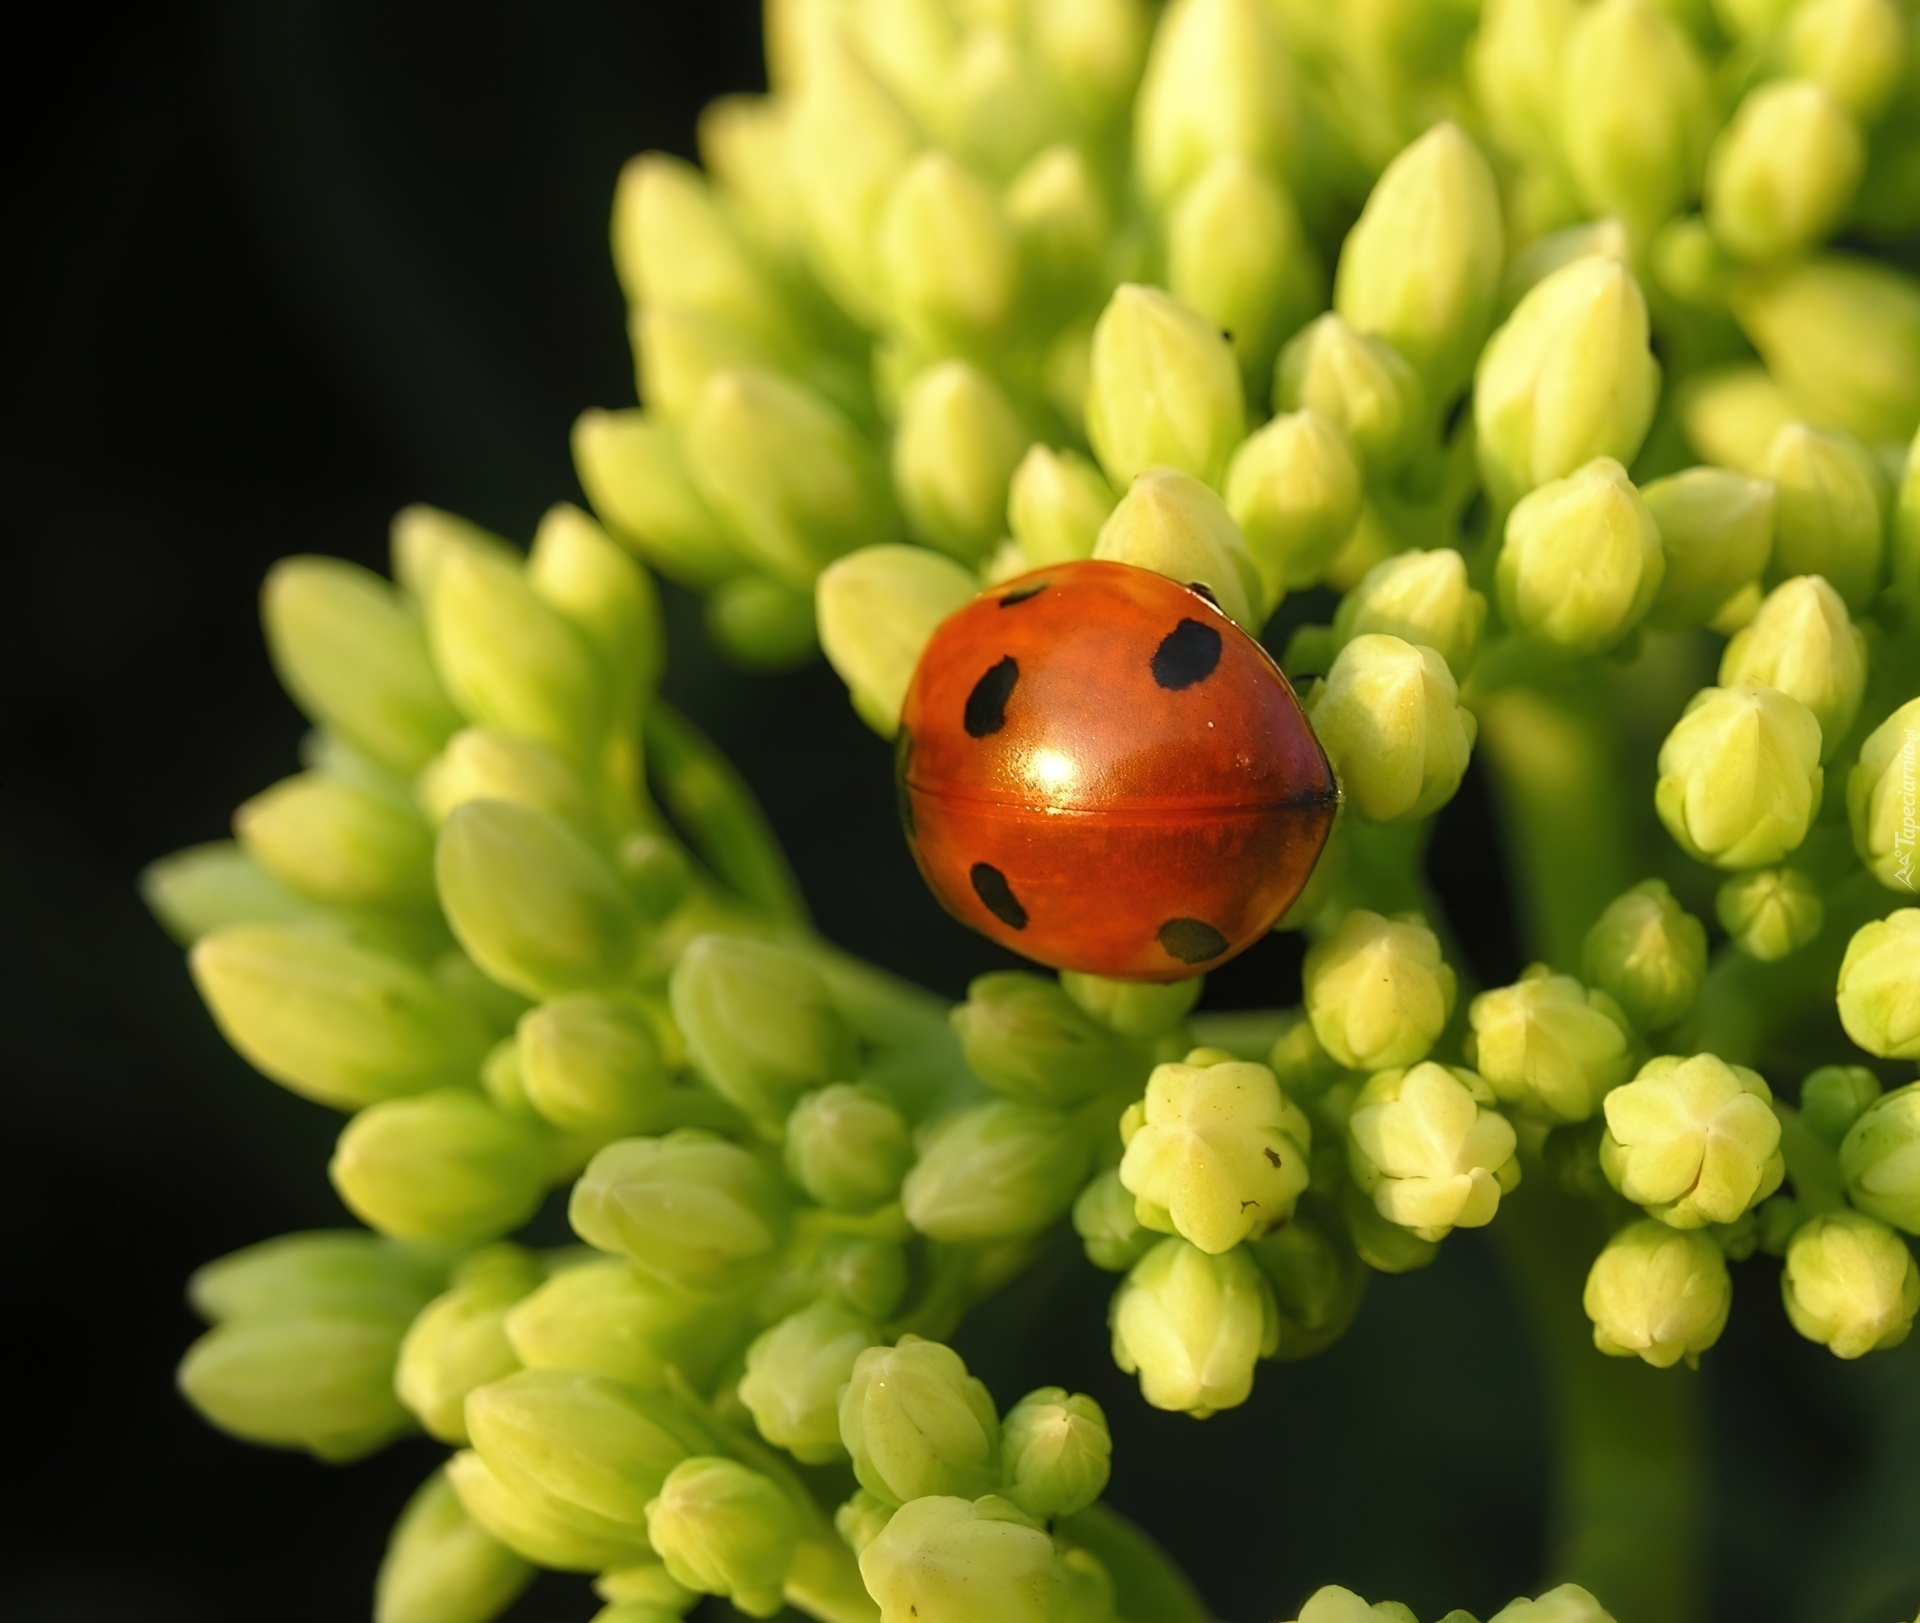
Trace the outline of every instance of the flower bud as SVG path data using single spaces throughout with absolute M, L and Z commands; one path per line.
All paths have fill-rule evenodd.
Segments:
M 1615 1623 L 1612 1616 L 1586 1589 L 1570 1583 L 1560 1585 L 1535 1599 L 1518 1598 L 1489 1619 L 1489 1623 Z
M 1486 613 L 1486 597 L 1470 587 L 1464 559 L 1454 549 L 1414 550 L 1395 555 L 1374 566 L 1342 600 L 1333 620 L 1334 635 L 1342 645 L 1364 635 L 1385 635 L 1437 652 L 1457 679 L 1470 666 Z
M 1868 736 L 1847 781 L 1847 802 L 1854 849 L 1879 882 L 1889 889 L 1911 893 L 1916 887 L 1915 864 L 1917 759 L 1920 755 L 1920 697 L 1906 702 Z
M 1535 964 L 1513 985 L 1479 995 L 1468 1009 L 1472 1032 L 1466 1056 L 1501 1102 L 1555 1124 L 1589 1120 L 1607 1093 L 1625 1081 L 1631 1065 L 1626 1015 L 1605 991 L 1589 991 L 1572 977 L 1554 974 L 1545 964 Z
M 1340 1180 L 1340 1219 L 1361 1261 L 1372 1271 L 1396 1275 L 1426 1267 L 1436 1259 L 1440 1242 L 1420 1237 L 1415 1231 L 1399 1226 L 1382 1215 L 1370 1197 L 1350 1177 Z
M 1640 619 L 1654 599 L 1664 573 L 1660 531 L 1620 462 L 1601 456 L 1566 477 L 1539 486 L 1520 500 L 1508 518 L 1496 574 L 1503 616 L 1518 630 L 1576 652 L 1592 653 L 1616 644 Z
M 1116 1169 L 1101 1173 L 1087 1183 L 1075 1200 L 1071 1219 L 1089 1260 L 1097 1267 L 1110 1272 L 1125 1272 L 1158 1242 L 1158 1235 L 1138 1222 L 1136 1198 L 1124 1187 Z
M 327 1461 L 343 1463 L 371 1454 L 410 1428 L 411 1418 L 393 1392 L 394 1365 L 407 1321 L 392 1315 L 337 1309 L 283 1316 L 231 1319 L 196 1340 L 183 1358 L 176 1377 L 182 1394 L 212 1425 L 248 1441 L 274 1447 L 303 1449 Z
M 606 985 L 621 979 L 633 955 L 637 919 L 613 869 L 570 828 L 544 812 L 503 801 L 476 801 L 457 807 L 442 825 L 435 856 L 436 881 L 449 924 L 467 952 L 491 978 L 532 998 Z
M 1649 352 L 1646 304 L 1630 270 L 1609 256 L 1590 255 L 1567 264 L 1534 287 L 1486 345 L 1475 376 L 1474 405 L 1479 461 L 1491 495 L 1502 506 L 1603 456 L 1630 464 L 1646 435 L 1659 391 L 1660 367 Z
M 1361 470 L 1339 429 L 1310 409 L 1275 417 L 1240 445 L 1229 467 L 1224 492 L 1228 507 L 1246 539 L 1247 547 L 1259 569 L 1266 604 L 1277 604 L 1286 590 L 1317 583 L 1357 522 L 1361 498 Z
M 848 688 L 856 713 L 884 738 L 894 736 L 905 694 L 922 651 L 937 625 L 977 593 L 978 580 L 956 561 L 922 547 L 890 545 L 864 548 L 830 564 L 816 583 L 816 601 L 820 640 L 828 659 Z
M 1666 739 L 1659 754 L 1655 806 L 1661 820 L 1682 848 L 1697 859 L 1730 870 L 1774 864 L 1802 842 L 1820 801 L 1824 776 L 1819 764 L 1820 723 L 1801 702 L 1768 687 L 1742 687 L 1701 689 Z
M 1795 1330 L 1808 1339 L 1825 1345 L 1843 1360 L 1898 1346 L 1907 1339 L 1920 1308 L 1920 1270 L 1908 1245 L 1892 1229 L 1869 1215 L 1844 1209 L 1815 1216 L 1795 1233 L 1787 1251 L 1781 1282 L 1784 1305 Z
M 1134 160 L 1142 188 L 1153 205 L 1164 211 L 1215 157 L 1231 152 L 1275 174 L 1285 169 L 1297 142 L 1297 95 L 1289 61 L 1269 10 L 1253 0 L 1178 0 L 1160 16 L 1134 108 Z
M 553 1000 L 523 1015 L 516 1030 L 519 1067 L 527 1101 L 543 1118 L 565 1131 L 613 1138 L 644 1130 L 651 1124 L 666 1086 L 665 1062 L 651 1024 L 635 1008 L 604 998 L 577 993 Z
M 629 302 L 700 311 L 735 327 L 776 339 L 785 334 L 784 314 L 766 273 L 710 191 L 705 177 L 691 165 L 662 153 L 645 153 L 627 162 L 619 177 L 615 194 L 612 228 L 614 265 Z
M 233 841 L 215 841 L 190 847 L 150 863 L 137 878 L 141 897 L 160 924 L 179 945 L 190 947 L 212 932 L 234 925 L 295 925 L 313 920 L 314 906 L 275 878 Z
M 919 1500 L 896 1512 L 860 1553 L 860 1569 L 865 1588 L 878 1602 L 880 1623 L 907 1623 L 935 1619 L 957 1623 L 1051 1623 L 1072 1617 L 1088 1579 L 1058 1553 L 1052 1539 L 1007 1500 L 989 1495 L 969 1504 L 965 1498 L 940 1495 Z
M 590 516 L 567 502 L 550 507 L 540 522 L 527 563 L 526 579 L 536 593 L 583 633 L 607 677 L 616 718 L 629 713 L 639 694 L 657 689 L 666 656 L 659 594 L 650 575 L 633 561 Z
M 517 1360 L 528 1368 L 576 1370 L 603 1375 L 637 1389 L 664 1387 L 670 1366 L 698 1386 L 705 1385 L 714 1367 L 737 1352 L 738 1310 L 705 1302 L 637 1272 L 622 1258 L 601 1258 L 564 1267 L 507 1311 L 504 1329 Z
M 587 1573 L 653 1557 L 641 1528 L 615 1524 L 556 1503 L 536 1490 L 522 1491 L 503 1482 L 473 1450 L 465 1450 L 448 1461 L 445 1473 L 469 1516 L 495 1538 L 522 1557 L 544 1567 Z
M 1201 994 L 1205 978 L 1198 977 L 1163 985 L 1119 980 L 1073 971 L 1062 971 L 1059 986 L 1078 1007 L 1115 1032 L 1134 1039 L 1159 1037 L 1179 1030 Z
M 1118 500 L 1098 469 L 1076 451 L 1054 449 L 1038 443 L 1031 445 L 1012 476 L 1007 503 L 1008 524 L 1030 566 L 1037 568 L 1091 556 L 1101 528 Z
M 1080 119 L 1090 127 L 1105 124 L 1127 107 L 1142 68 L 1152 25 L 1147 7 L 1138 0 L 1039 0 L 1031 9 L 1033 48 L 1048 76 Z
M 1086 409 L 1088 438 L 1108 478 L 1119 489 L 1150 468 L 1169 466 L 1217 488 L 1233 450 L 1245 434 L 1245 408 L 1239 371 L 1227 340 L 1201 314 L 1162 290 L 1130 283 L 1115 290 L 1094 328 Z M 1189 4 L 1248 4 L 1251 0 L 1188 0 Z
M 1920 953 L 1920 908 L 1905 908 L 1861 927 L 1851 938 L 1838 975 L 1837 1001 L 1843 1027 L 1853 1041 L 1868 1052 L 1887 1059 L 1920 1059 Z
M 1696 467 L 1646 485 L 1640 494 L 1659 531 L 1665 570 L 1647 618 L 1650 625 L 1661 630 L 1685 629 L 1706 623 L 1739 589 L 1760 577 L 1772 551 L 1776 497 L 1771 483 L 1713 467 Z
M 694 411 L 708 382 L 726 370 L 773 364 L 775 358 L 749 335 L 703 313 L 654 304 L 633 309 L 629 319 L 630 342 L 636 359 L 638 390 L 645 408 L 654 416 L 680 424 Z
M 1637 1356 L 1657 1368 L 1668 1368 L 1685 1357 L 1690 1366 L 1719 1339 L 1730 1311 L 1732 1288 L 1720 1246 L 1704 1231 L 1678 1231 L 1650 1218 L 1633 1223 L 1613 1236 L 1596 1259 L 1586 1281 L 1582 1304 L 1594 1327 L 1595 1347 L 1609 1356 Z
M 922 540 L 967 562 L 978 563 L 1005 530 L 1009 482 L 1032 437 L 993 380 L 968 362 L 948 359 L 921 374 L 906 392 L 893 449 L 893 477 L 910 529 Z
M 1110 1316 L 1114 1359 L 1124 1373 L 1139 1375 L 1144 1399 L 1155 1408 L 1186 1412 L 1199 1419 L 1243 1403 L 1250 1394 L 1255 1363 L 1277 1347 L 1278 1320 L 1270 1288 L 1244 1246 L 1213 1256 L 1176 1237 L 1161 1241 L 1135 1265 L 1113 1300 Z
M 508 1548 L 469 1515 L 444 1471 L 436 1472 L 409 1500 L 393 1530 L 375 1582 L 374 1623 L 487 1623 L 504 1611 L 537 1574 L 532 1564 Z
M 457 808 L 474 801 L 499 800 L 529 807 L 565 822 L 581 825 L 589 820 L 585 793 L 577 773 L 556 753 L 543 744 L 483 728 L 467 728 L 455 734 L 420 774 L 415 787 L 421 806 L 435 826 L 443 823 Z
M 1275 1356 L 1285 1361 L 1309 1357 L 1331 1345 L 1345 1332 L 1358 1310 L 1367 1285 L 1367 1269 L 1340 1225 L 1297 1215 L 1281 1228 L 1249 1244 L 1249 1249 L 1273 1291 L 1278 1312 L 1279 1336 Z
M 1795 417 L 1784 392 L 1760 365 L 1737 364 L 1700 372 L 1684 381 L 1675 396 L 1688 445 L 1704 460 L 1764 480 L 1769 450 L 1778 431 Z
M 1771 1092 L 1762 1077 L 1745 1067 L 1730 1065 L 1710 1053 L 1685 1058 L 1669 1055 L 1649 1060 L 1633 1081 L 1607 1095 L 1603 1105 L 1608 1128 L 1599 1148 L 1602 1169 L 1614 1189 L 1672 1227 L 1692 1230 L 1710 1223 L 1731 1223 L 1778 1188 L 1785 1172 L 1779 1146 L 1781 1126 L 1771 1107 Z
M 236 925 L 217 930 L 199 940 L 188 959 L 196 986 L 227 1041 L 261 1072 L 298 1094 L 337 1108 L 352 1109 L 378 1100 L 472 1080 L 487 1049 L 487 1035 L 481 1024 L 438 984 L 408 964 L 342 940 L 277 926 Z
M 710 637 L 726 656 L 751 669 L 778 671 L 806 662 L 818 649 L 814 596 L 764 574 L 746 573 L 720 583 L 708 597 L 705 620 Z
M 1427 816 L 1451 799 L 1464 775 L 1477 729 L 1475 715 L 1459 706 L 1456 682 L 1441 654 L 1390 635 L 1372 633 L 1354 637 L 1340 650 L 1325 679 L 1311 690 L 1305 707 L 1353 810 L 1373 823 Z
M 789 1498 L 766 1476 L 728 1459 L 708 1456 L 685 1459 L 668 1474 L 658 1495 L 645 1506 L 648 1539 L 677 1583 L 697 1592 L 727 1596 L 734 1607 L 752 1617 L 771 1617 L 784 1605 L 784 1585 L 800 1536 L 799 1516 Z
M 1625 219 L 1642 241 L 1693 193 L 1716 116 L 1708 78 L 1697 51 L 1683 29 L 1656 0 L 1606 0 L 1583 10 L 1568 31 L 1559 94 L 1562 151 L 1584 201 L 1593 213 Z
M 788 1118 L 784 1154 L 788 1173 L 811 1198 L 830 1208 L 865 1211 L 894 1197 L 912 1157 L 908 1125 L 903 1115 L 881 1090 L 870 1085 L 840 1083 L 803 1095 Z
M 1221 610 L 1242 627 L 1254 632 L 1265 619 L 1266 605 L 1260 571 L 1237 524 L 1220 498 L 1206 484 L 1172 468 L 1155 467 L 1138 476 L 1100 530 L 1093 557 L 1152 570 L 1180 582 L 1205 587 Z
M 1350 1162 L 1355 1179 L 1383 1216 L 1429 1240 L 1440 1240 L 1453 1227 L 1480 1227 L 1493 1220 L 1501 1194 L 1519 1183 L 1515 1131 L 1493 1108 L 1494 1094 L 1473 1071 L 1430 1063 L 1377 1072 L 1356 1096 L 1348 1123 Z
M 1854 122 L 1823 86 L 1810 80 L 1774 80 L 1750 90 L 1714 144 L 1706 173 L 1704 214 L 1717 240 L 1735 255 L 1753 262 L 1779 258 L 1811 247 L 1833 231 L 1856 191 L 1865 166 L 1865 144 Z
M 508 1233 L 532 1216 L 546 1192 L 554 1152 L 550 1133 L 538 1124 L 505 1113 L 477 1092 L 450 1087 L 413 1098 L 388 1100 L 361 1110 L 342 1132 L 327 1167 L 330 1180 L 348 1208 L 375 1230 L 402 1239 L 466 1245 Z
M 1882 1096 L 1882 1086 L 1872 1071 L 1862 1066 L 1827 1065 L 1810 1072 L 1802 1081 L 1799 1106 L 1802 1122 L 1818 1141 L 1837 1149 L 1857 1119 Z
M 1909 1233 L 1920 1234 L 1920 1083 L 1911 1083 L 1871 1102 L 1857 1117 L 1839 1145 L 1840 1168 L 1854 1206 Z
M 432 1437 L 457 1446 L 468 1443 L 463 1404 L 469 1391 L 512 1373 L 520 1365 L 503 1327 L 508 1310 L 539 1283 L 540 1270 L 531 1255 L 504 1244 L 482 1252 L 464 1264 L 453 1288 L 427 1305 L 410 1326 L 400 1348 L 394 1383 L 396 1392 Z
M 1706 973 L 1707 955 L 1705 926 L 1679 906 L 1664 880 L 1648 880 L 1630 889 L 1608 905 L 1585 938 L 1582 957 L 1584 978 L 1610 995 L 1641 1033 L 1660 1030 L 1675 1023 L 1690 1009 Z
M 713 935 L 698 938 L 684 951 L 669 983 L 672 1007 L 695 1069 L 723 1096 L 756 1119 L 771 1123 L 783 1120 L 802 1091 L 851 1075 L 856 1057 L 855 1036 L 833 1004 L 823 978 L 804 958 L 785 948 L 740 937 Z
M 864 436 L 828 403 L 798 382 L 768 372 L 742 369 L 719 373 L 708 383 L 686 428 L 685 452 L 692 481 L 743 555 L 795 588 L 810 589 L 822 566 L 857 547 L 893 540 L 898 525 L 885 470 Z
M 1908 447 L 1905 473 L 1896 499 L 1889 540 L 1890 551 L 1889 570 L 1893 585 L 1920 597 L 1920 431 L 1916 431 L 1913 442 Z
M 930 1495 L 985 1493 L 1000 1480 L 1000 1425 L 991 1396 L 949 1347 L 908 1334 L 895 1347 L 871 1346 L 859 1354 L 839 1403 L 840 1433 L 862 1487 L 881 1499 L 898 1506 Z
M 1018 245 L 1023 279 L 1022 304 L 1028 309 L 1063 316 L 1076 313 L 1101 291 L 1101 273 L 1111 234 L 1109 211 L 1101 185 L 1086 155 L 1075 145 L 1054 145 L 1037 154 L 1012 181 L 1005 196 L 1006 211 Z
M 361 1230 L 297 1232 L 253 1245 L 203 1265 L 188 1280 L 188 1297 L 196 1313 L 211 1323 L 237 1319 L 259 1320 L 339 1313 L 410 1320 L 445 1283 L 445 1260 L 439 1253 L 400 1245 Z
M 1276 412 L 1312 411 L 1342 430 L 1369 472 L 1388 473 L 1404 459 L 1418 436 L 1426 405 L 1418 375 L 1393 346 L 1381 338 L 1358 333 L 1337 314 L 1327 311 L 1299 331 L 1282 349 L 1275 371 L 1273 401 Z
M 752 1415 L 761 1436 L 807 1464 L 820 1464 L 847 1457 L 840 1435 L 839 1394 L 851 1378 L 857 1357 L 879 1339 L 870 1325 L 837 1302 L 821 1300 L 789 1316 L 758 1336 L 746 1351 L 746 1371 L 739 1384 L 739 1398 Z
M 642 1273 L 683 1290 L 718 1295 L 738 1286 L 768 1260 L 783 1240 L 789 1215 L 787 1200 L 774 1174 L 753 1154 L 702 1129 L 679 1129 L 662 1137 L 621 1140 L 597 1152 L 575 1185 L 569 1203 L 569 1222 L 587 1243 L 625 1255 Z
M 929 149 L 910 164 L 892 190 L 880 227 L 878 251 L 894 316 L 907 331 L 935 347 L 951 339 L 993 334 L 1004 324 L 1012 302 L 1018 268 L 1012 232 L 997 197 L 975 175 L 945 152 Z
M 858 1557 L 879 1536 L 893 1516 L 896 1507 L 861 1489 L 856 1489 L 853 1495 L 835 1510 L 833 1521 L 837 1532 Z
M 1002 1445 L 1007 1496 L 1029 1514 L 1043 1520 L 1074 1514 L 1094 1503 L 1105 1489 L 1110 1473 L 1111 1439 L 1105 1415 L 1093 1398 L 1048 1386 L 1027 1394 L 1005 1416 Z
M 1128 1142 L 1119 1170 L 1122 1183 L 1138 1199 L 1140 1221 L 1147 1227 L 1178 1234 L 1209 1254 L 1223 1253 L 1251 1235 L 1284 1223 L 1308 1182 L 1311 1128 L 1304 1114 L 1285 1099 L 1271 1071 L 1263 1065 L 1231 1061 L 1214 1065 L 1164 1064 L 1156 1067 L 1148 1081 L 1143 1108 L 1130 1111 L 1122 1129 Z
M 1468 82 L 1499 146 L 1513 153 L 1543 158 L 1557 155 L 1562 104 L 1561 67 L 1566 37 L 1578 12 L 1575 0 L 1490 0 L 1483 6 L 1479 31 L 1469 44 L 1466 63 Z
M 1315 1037 L 1336 1062 L 1347 1069 L 1372 1071 L 1413 1064 L 1424 1058 L 1444 1028 L 1455 1001 L 1457 982 L 1452 968 L 1442 959 L 1437 938 L 1424 924 L 1385 918 L 1363 909 L 1353 909 L 1334 932 L 1309 949 L 1303 969 L 1305 1004 Z
M 902 1186 L 901 1200 L 909 1224 L 930 1238 L 950 1244 L 974 1244 L 1020 1238 L 1039 1232 L 1065 1211 L 1086 1174 L 1090 1148 L 1057 1110 L 1005 1100 L 975 1106 L 947 1119 L 937 1127 Z
M 1786 31 L 1786 59 L 1791 72 L 1819 82 L 1848 113 L 1865 124 L 1878 118 L 1900 81 L 1902 64 L 1909 50 L 1902 13 L 1892 0 L 1810 0 L 1791 9 Z
M 1002 971 L 979 977 L 969 984 L 967 1000 L 954 1009 L 951 1018 L 969 1068 L 996 1091 L 1038 1103 L 1071 1106 L 1137 1076 L 1138 1061 L 1112 1029 L 1087 1013 L 1058 984 L 1024 972 Z
M 1410 1623 L 1414 1615 L 1398 1602 L 1383 1601 L 1371 1606 L 1357 1593 L 1336 1585 L 1327 1585 L 1317 1590 L 1302 1606 L 1297 1623 Z M 1442 1623 L 1455 1623 L 1458 1614 L 1450 1614 Z
M 293 557 L 274 564 L 262 588 L 262 616 L 276 673 L 305 714 L 383 765 L 403 774 L 416 770 L 459 724 L 459 717 L 431 664 L 421 623 L 389 583 L 361 567 L 332 558 Z
M 1825 919 L 1824 903 L 1812 878 L 1798 869 L 1787 867 L 1738 874 L 1721 885 L 1716 898 L 1716 911 L 1721 924 L 1742 952 L 1762 962 L 1778 961 L 1812 942 L 1819 934 Z
M 709 587 L 739 565 L 739 558 L 689 476 L 678 431 L 638 410 L 609 412 L 590 408 L 575 421 L 571 450 L 581 486 L 598 516 L 617 536 L 664 575 L 696 589 Z

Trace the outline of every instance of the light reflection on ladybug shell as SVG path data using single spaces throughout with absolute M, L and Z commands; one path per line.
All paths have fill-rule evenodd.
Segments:
M 1326 840 L 1338 798 L 1330 767 L 1285 678 L 1261 646 L 1200 593 L 1147 570 L 1087 560 L 1033 572 L 995 586 L 941 624 L 923 654 L 906 696 L 896 756 L 903 823 L 918 867 L 942 905 L 971 928 L 1047 966 L 1149 981 L 1177 981 L 1222 963 L 1264 935 L 1301 891 Z

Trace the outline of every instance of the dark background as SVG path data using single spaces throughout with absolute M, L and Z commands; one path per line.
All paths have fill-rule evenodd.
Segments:
M 338 1119 L 263 1083 L 223 1046 L 132 886 L 145 861 L 223 831 L 232 806 L 292 768 L 301 722 L 271 679 L 253 604 L 265 566 L 286 552 L 328 551 L 380 566 L 389 514 L 410 499 L 440 503 L 523 540 L 549 501 L 578 497 L 565 450 L 574 413 L 634 397 L 604 221 L 618 163 L 647 146 L 691 153 L 694 113 L 714 93 L 762 86 L 754 4 L 276 2 L 46 10 L 37 57 L 15 60 L 16 294 L 7 306 L 7 578 L 0 662 L 0 1052 L 5 1068 L 0 1203 L 10 1269 L 7 1517 L 0 1531 L 0 1617 L 19 1621 L 357 1619 L 391 1517 L 439 1452 L 418 1441 L 347 1470 L 242 1446 L 203 1427 L 173 1393 L 170 1368 L 196 1330 L 179 1290 L 197 1262 L 273 1233 L 342 1221 L 322 1168 Z M 1224 1616 L 1258 1623 L 1330 1579 L 1409 1601 L 1424 1618 L 1463 1604 L 1484 1616 L 1537 1577 L 1547 1476 L 1541 1392 L 1488 1252 L 1462 1235 L 1429 1273 L 1378 1283 L 1354 1332 L 1327 1358 L 1263 1370 L 1251 1405 L 1203 1425 L 1147 1411 L 1106 1355 L 1103 1278 L 1064 1249 L 968 1328 L 962 1346 L 1004 1403 L 1043 1380 L 1085 1386 L 1108 1406 L 1118 1441 L 1114 1497 L 1172 1545 Z M 1753 1623 L 1853 1623 L 1823 1574 L 1869 1550 L 1894 1574 L 1858 1623 L 1890 1623 L 1919 1548 L 1920 1361 L 1908 1351 L 1846 1371 L 1786 1329 L 1763 1261 L 1742 1267 L 1731 1332 L 1702 1379 L 1716 1434 L 1715 1618 Z M 824 667 L 770 680 L 729 670 L 707 650 L 692 602 L 674 597 L 671 696 L 714 732 L 766 801 L 829 935 L 953 995 L 994 956 L 933 909 L 891 825 L 887 751 L 855 721 Z M 1441 829 L 1436 871 L 1484 980 L 1518 969 L 1484 797 L 1472 781 Z M 1297 996 L 1297 950 L 1279 938 L 1216 980 L 1209 1002 L 1274 1004 Z M 515 1619 L 584 1620 L 596 1605 L 580 1581 L 542 1579 Z

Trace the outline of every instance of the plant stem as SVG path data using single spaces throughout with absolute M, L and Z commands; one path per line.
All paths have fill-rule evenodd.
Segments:
M 1064 1542 L 1086 1549 L 1100 1561 L 1114 1582 L 1120 1616 L 1128 1623 L 1208 1623 L 1210 1614 L 1203 1599 L 1173 1561 L 1149 1535 L 1102 1501 L 1059 1521 L 1055 1530 Z

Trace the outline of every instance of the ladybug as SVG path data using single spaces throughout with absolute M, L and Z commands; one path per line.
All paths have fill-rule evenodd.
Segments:
M 1285 677 L 1261 645 L 1224 614 L 1205 591 L 1128 564 L 1080 560 L 1028 573 L 997 585 L 942 622 L 923 653 L 907 691 L 895 753 L 901 817 L 918 868 L 947 911 L 995 941 L 1051 967 L 1146 981 L 1174 982 L 1223 963 L 1266 933 L 1303 888 L 1328 835 L 1339 796 L 1330 766 Z

